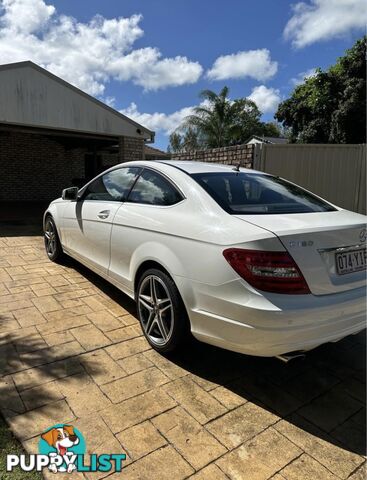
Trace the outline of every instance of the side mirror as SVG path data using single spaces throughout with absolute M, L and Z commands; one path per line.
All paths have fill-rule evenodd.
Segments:
M 78 197 L 78 193 L 79 191 L 78 187 L 71 187 L 64 189 L 62 192 L 62 198 L 63 200 L 67 200 L 76 201 Z

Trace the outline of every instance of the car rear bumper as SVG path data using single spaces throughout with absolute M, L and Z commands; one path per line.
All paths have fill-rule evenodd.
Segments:
M 348 335 L 357 333 L 366 327 L 366 305 L 365 288 L 360 288 L 341 293 L 320 296 L 308 295 L 264 295 L 246 290 L 239 279 L 224 285 L 216 287 L 200 284 L 194 286 L 195 298 L 195 308 L 188 308 L 193 334 L 197 339 L 232 351 L 259 356 L 274 356 L 300 350 L 305 351 L 312 349 L 324 343 L 337 341 Z

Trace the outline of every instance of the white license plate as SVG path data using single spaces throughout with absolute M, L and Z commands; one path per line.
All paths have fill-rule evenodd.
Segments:
M 336 252 L 335 257 L 336 262 L 337 272 L 340 275 L 361 271 L 366 269 L 367 259 L 367 253 L 366 248 L 362 247 L 357 249 L 341 252 Z

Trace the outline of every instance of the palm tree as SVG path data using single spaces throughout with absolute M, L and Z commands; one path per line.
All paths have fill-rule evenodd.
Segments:
M 183 125 L 183 130 L 191 130 L 195 132 L 203 146 L 207 148 L 213 148 L 236 144 L 244 141 L 244 139 L 253 133 L 252 130 L 259 127 L 259 119 L 261 114 L 255 103 L 250 100 L 243 98 L 232 101 L 228 98 L 229 88 L 225 86 L 218 94 L 210 90 L 203 90 L 200 94 L 202 102 L 199 106 L 194 108 L 194 113 L 185 118 Z
M 228 134 L 228 128 L 230 124 L 230 103 L 228 98 L 229 88 L 225 87 L 217 94 L 210 90 L 204 90 L 199 94 L 202 101 L 201 105 L 194 108 L 194 113 L 186 118 L 184 124 L 187 129 L 191 129 L 199 132 L 204 139 L 207 147 L 212 148 L 225 145 Z

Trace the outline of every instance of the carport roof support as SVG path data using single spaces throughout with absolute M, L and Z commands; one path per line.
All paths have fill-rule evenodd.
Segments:
M 0 123 L 11 125 L 17 125 L 74 132 L 98 134 L 110 136 L 128 136 L 138 138 L 147 141 L 154 141 L 154 132 L 146 128 L 100 101 L 30 61 L 0 65 Z

